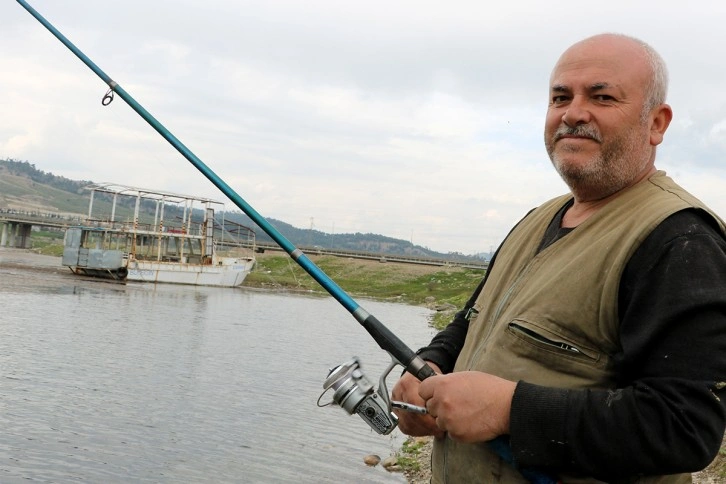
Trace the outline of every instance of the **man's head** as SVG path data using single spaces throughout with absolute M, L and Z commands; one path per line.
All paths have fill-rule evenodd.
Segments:
M 578 201 L 599 200 L 635 183 L 654 170 L 656 146 L 661 143 L 672 116 L 671 108 L 665 102 L 667 87 L 667 73 L 664 62 L 650 46 L 635 38 L 614 34 L 602 34 L 578 42 L 564 52 L 553 70 L 550 80 L 550 96 L 545 128 L 545 145 L 555 168 L 570 188 Z

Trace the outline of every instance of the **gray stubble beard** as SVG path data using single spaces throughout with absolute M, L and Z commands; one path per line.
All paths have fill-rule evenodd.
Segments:
M 645 168 L 649 160 L 649 156 L 642 152 L 643 161 L 635 166 L 633 161 L 640 157 L 646 140 L 641 140 L 634 136 L 621 136 L 605 144 L 597 130 L 590 125 L 582 125 L 575 128 L 560 127 L 550 140 L 546 141 L 546 147 L 553 165 L 558 173 L 568 186 L 578 201 L 589 201 L 602 199 L 630 185 Z M 601 151 L 586 163 L 578 166 L 569 165 L 559 156 L 555 152 L 556 137 L 565 133 L 585 135 L 601 144 Z M 576 147 L 567 147 L 564 153 L 576 153 L 580 149 Z

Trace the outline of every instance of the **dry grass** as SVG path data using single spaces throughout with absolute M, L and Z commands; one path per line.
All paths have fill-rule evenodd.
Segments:
M 721 484 L 726 482 L 726 436 L 725 434 L 720 451 L 714 461 L 703 471 L 693 474 L 693 482 L 697 484 Z

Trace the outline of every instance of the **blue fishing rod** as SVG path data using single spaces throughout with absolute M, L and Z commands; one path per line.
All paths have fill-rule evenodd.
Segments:
M 372 429 L 381 434 L 388 434 L 397 426 L 397 419 L 390 409 L 394 407 L 413 412 L 426 413 L 426 409 L 401 402 L 392 402 L 389 397 L 385 381 L 391 370 L 398 364 L 421 381 L 436 374 L 433 369 L 375 317 L 363 308 L 286 238 L 130 95 L 39 13 L 24 0 L 16 0 L 26 10 L 108 85 L 109 89 L 101 101 L 104 106 L 110 104 L 116 93 L 211 182 L 266 233 L 298 264 L 335 299 L 352 314 L 385 352 L 393 359 L 380 378 L 378 391 L 363 374 L 357 358 L 331 369 L 324 383 L 324 393 L 333 390 L 333 402 L 340 405 L 350 414 L 356 413 L 364 419 Z M 517 467 L 506 439 L 499 437 L 489 444 L 504 460 Z M 539 472 L 523 469 L 518 469 L 531 482 L 537 484 L 555 484 L 557 480 Z
M 117 83 L 113 80 L 49 22 L 24 0 L 16 0 L 20 4 L 108 85 L 109 89 L 102 101 L 102 105 L 108 105 L 113 99 L 114 92 L 118 95 L 147 122 L 238 207 L 246 214 L 286 252 L 332 296 L 345 307 L 370 334 L 383 350 L 387 351 L 401 366 L 421 380 L 434 375 L 433 369 L 429 366 L 376 318 L 359 305 L 340 287 L 264 218 L 226 183 L 156 119 Z

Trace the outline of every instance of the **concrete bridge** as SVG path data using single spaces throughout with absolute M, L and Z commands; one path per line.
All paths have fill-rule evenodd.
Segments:
M 68 216 L 51 213 L 0 208 L 0 247 L 22 248 L 26 249 L 31 247 L 31 242 L 30 237 L 33 225 L 40 228 L 52 228 L 64 230 L 69 226 L 79 224 L 81 220 L 81 216 Z

